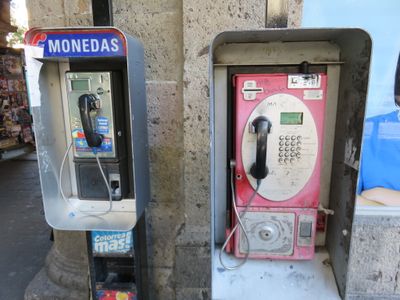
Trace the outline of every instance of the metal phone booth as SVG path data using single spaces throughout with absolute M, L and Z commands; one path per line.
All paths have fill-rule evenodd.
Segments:
M 354 206 L 371 49 L 370 35 L 360 29 L 283 29 L 223 32 L 216 36 L 210 47 L 210 79 L 211 183 L 212 299 L 263 299 L 267 296 L 272 299 L 338 299 L 345 294 L 347 265 L 349 254 Z
M 150 196 L 148 154 L 147 120 L 143 47 L 138 40 L 113 27 L 96 27 L 94 28 L 48 28 L 32 29 L 25 35 L 27 75 L 28 86 L 33 116 L 45 216 L 49 225 L 56 229 L 67 230 L 131 230 L 143 213 Z

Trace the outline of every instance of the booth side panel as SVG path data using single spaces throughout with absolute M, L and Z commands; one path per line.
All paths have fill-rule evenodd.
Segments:
M 147 108 L 144 71 L 144 51 L 142 46 L 138 41 L 127 36 L 128 50 L 128 81 L 129 79 L 131 105 L 132 139 L 132 145 L 134 161 L 134 168 L 135 172 L 134 176 L 136 193 L 137 216 L 139 218 L 144 211 L 150 199 L 149 168 L 147 122 Z
M 327 245 L 339 290 L 341 295 L 345 295 L 348 265 L 349 256 L 351 236 L 358 171 L 358 164 L 361 150 L 362 126 L 364 118 L 366 95 L 368 82 L 371 42 L 366 32 L 353 30 L 341 35 L 336 42 L 341 48 L 341 60 L 347 62 L 342 65 L 340 80 L 340 86 L 337 113 L 336 130 L 332 168 L 332 179 L 330 197 L 330 207 L 336 213 L 328 219 Z

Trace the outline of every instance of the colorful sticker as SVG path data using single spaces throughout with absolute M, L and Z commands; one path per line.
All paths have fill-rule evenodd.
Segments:
M 101 150 L 98 152 L 112 152 L 112 139 L 110 138 L 103 138 L 103 141 L 101 145 L 99 150 Z
M 74 129 L 72 132 L 72 139 L 73 137 L 76 152 L 93 152 L 92 148 L 88 146 L 84 133 L 82 129 Z M 98 153 L 99 152 L 112 152 L 113 150 L 112 143 L 112 139 L 110 138 L 103 138 L 102 143 L 99 147 L 96 148 Z
M 93 151 L 91 147 L 89 147 L 87 143 L 86 138 L 74 138 L 75 148 L 77 152 L 91 152 Z M 103 138 L 102 144 L 98 147 L 96 148 L 98 152 L 112 152 L 112 139 L 110 138 Z
M 92 231 L 91 236 L 92 234 L 92 243 L 93 253 L 126 253 L 132 251 L 133 247 L 133 242 L 132 231 Z
M 100 290 L 96 291 L 97 300 L 136 300 L 136 294 L 132 292 L 126 291 L 105 290 L 104 290 Z

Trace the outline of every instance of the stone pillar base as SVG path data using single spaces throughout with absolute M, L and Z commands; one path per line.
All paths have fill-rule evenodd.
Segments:
M 46 272 L 46 268 L 42 268 L 36 275 L 32 281 L 31 281 L 26 290 L 24 300 L 68 300 L 66 299 L 76 300 L 89 299 L 89 292 L 87 288 L 85 291 L 76 290 L 66 287 L 61 286 L 53 282 L 48 276 Z
M 85 233 L 79 232 L 55 231 L 55 243 L 47 255 L 45 265 L 29 284 L 25 292 L 24 300 L 86 300 L 90 298 L 89 291 L 89 280 L 87 256 L 86 239 Z

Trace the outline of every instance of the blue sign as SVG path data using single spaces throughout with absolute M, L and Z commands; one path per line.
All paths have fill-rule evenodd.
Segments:
M 127 253 L 133 250 L 133 240 L 132 231 L 91 231 L 92 239 L 92 245 L 93 253 L 101 254 L 114 253 Z
M 109 132 L 109 125 L 108 118 L 100 116 L 96 118 L 96 132 L 100 134 L 108 134 Z
M 36 40 L 37 45 L 44 48 L 44 57 L 97 57 L 120 56 L 125 56 L 125 41 L 122 35 L 114 31 L 111 30 L 107 31 L 86 31 L 78 32 L 80 31 L 68 32 L 51 32 L 41 33 L 40 37 Z

